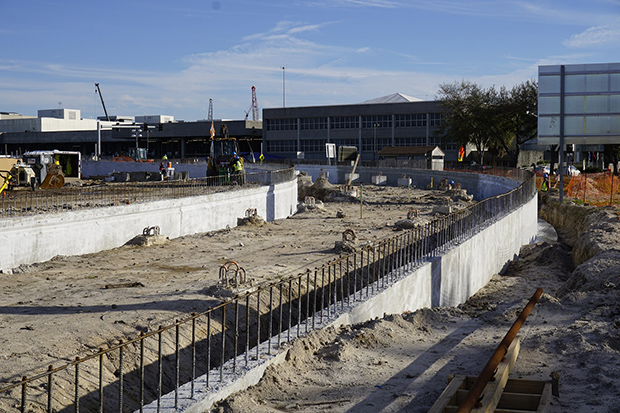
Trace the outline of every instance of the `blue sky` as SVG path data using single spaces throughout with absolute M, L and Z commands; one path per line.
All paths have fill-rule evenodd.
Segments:
M 213 99 L 215 119 L 243 119 L 251 104 L 251 87 L 255 84 L 259 109 L 283 106 L 283 82 L 286 106 L 351 104 L 398 92 L 422 99 L 435 99 L 441 84 L 468 79 L 483 86 L 512 86 L 537 77 L 537 65 L 620 62 L 620 1 L 616 0 L 306 0 L 108 0 L 104 2 L 79 0 L 0 0 L 0 110 L 36 116 L 37 110 L 61 107 L 81 110 L 84 119 L 104 115 L 94 84 L 99 82 L 109 115 L 173 115 L 177 121 L 207 119 L 209 99 Z

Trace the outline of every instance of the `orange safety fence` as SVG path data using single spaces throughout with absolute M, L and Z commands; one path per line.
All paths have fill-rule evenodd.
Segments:
M 605 206 L 616 203 L 620 203 L 620 178 L 609 172 L 600 173 L 582 174 L 578 176 L 570 177 L 566 177 L 564 181 L 569 180 L 565 190 L 566 196 L 570 198 L 581 200 L 586 204 L 598 206 Z

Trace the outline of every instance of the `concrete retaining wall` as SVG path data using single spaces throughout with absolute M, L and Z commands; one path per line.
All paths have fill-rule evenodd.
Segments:
M 451 249 L 427 262 L 384 291 L 356 306 L 347 313 L 340 316 L 333 324 L 351 324 L 364 322 L 387 313 L 391 314 L 439 306 L 444 307 L 456 306 L 464 302 L 488 283 L 493 275 L 501 272 L 510 261 L 517 257 L 522 245 L 534 242 L 538 230 L 537 215 L 537 199 L 535 196 L 530 202 Z
M 412 180 L 412 185 L 418 188 L 424 188 L 432 182 L 435 189 L 443 177 L 461 184 L 462 188 L 466 189 L 468 193 L 473 195 L 475 200 L 480 200 L 507 192 L 519 186 L 520 182 L 510 179 L 491 175 L 472 173 L 457 173 L 450 171 L 442 171 L 395 168 L 358 167 L 355 172 L 360 176 L 353 183 L 370 184 L 373 178 L 379 172 L 387 178 L 387 186 L 397 186 L 399 178 L 405 175 Z M 305 172 L 315 181 L 324 169 L 330 183 L 336 184 L 345 182 L 345 175 L 351 172 L 352 167 L 317 165 L 295 165 L 296 170 Z
M 333 316 L 324 320 L 318 327 L 335 326 L 360 323 L 389 314 L 398 314 L 409 311 L 440 306 L 456 306 L 464 302 L 488 283 L 492 276 L 502 270 L 508 262 L 517 256 L 521 246 L 534 241 L 538 230 L 537 215 L 538 201 L 534 196 L 528 203 L 483 229 L 468 239 L 430 260 L 414 270 L 407 272 L 401 268 L 402 274 L 397 282 L 388 287 L 381 289 L 378 282 L 373 294 L 362 302 L 357 302 L 341 310 L 340 304 L 333 307 Z M 282 362 L 288 351 L 286 347 L 279 351 L 272 349 L 272 356 L 261 357 L 258 361 L 253 358 L 248 367 L 237 367 L 238 374 L 232 375 L 234 360 L 229 360 L 224 366 L 225 375 L 223 383 L 219 381 L 219 370 L 210 371 L 210 388 L 206 390 L 206 375 L 197 379 L 194 399 L 190 399 L 190 384 L 182 385 L 179 390 L 179 411 L 187 413 L 197 413 L 208 411 L 214 403 L 258 383 L 268 366 Z M 173 392 L 164 396 L 161 401 L 164 410 L 173 409 L 175 397 Z M 157 411 L 157 406 L 155 401 L 144 408 L 145 412 Z M 243 354 L 237 358 L 236 366 L 244 366 L 244 360 Z M 297 328 L 293 327 L 289 333 L 292 338 L 297 337 Z M 266 354 L 267 343 L 261 343 L 261 354 Z M 255 354 L 257 349 L 252 349 L 249 354 Z M 281 333 L 288 338 L 289 331 Z M 306 331 L 303 325 L 299 331 Z
M 244 217 L 247 209 L 256 208 L 259 215 L 268 221 L 289 217 L 297 210 L 297 184 L 294 180 L 285 183 L 200 196 L 184 198 L 61 213 L 10 218 L 0 220 L 0 242 L 3 247 L 3 253 L 0 257 L 0 270 L 7 271 L 20 265 L 46 261 L 58 255 L 78 255 L 96 252 L 121 246 L 142 232 L 145 227 L 159 226 L 162 235 L 172 238 L 237 226 L 237 218 Z

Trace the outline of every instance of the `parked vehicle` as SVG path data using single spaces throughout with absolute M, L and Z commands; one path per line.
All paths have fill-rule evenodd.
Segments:
M 570 164 L 567 168 L 563 168 L 563 172 L 565 176 L 578 176 L 582 173 L 577 168 L 571 165 Z
M 534 168 L 535 175 L 538 176 L 544 176 L 544 174 L 550 174 L 550 166 L 548 165 L 539 165 Z

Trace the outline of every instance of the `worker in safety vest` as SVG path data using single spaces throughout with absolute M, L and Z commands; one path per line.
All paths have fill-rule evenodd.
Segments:
M 543 181 L 541 185 L 541 191 L 545 192 L 549 190 L 549 184 L 550 184 L 549 180 L 549 176 L 546 172 L 543 176 Z
M 235 174 L 241 173 L 243 171 L 243 167 L 239 156 L 235 154 L 234 155 L 232 161 L 232 169 Z

